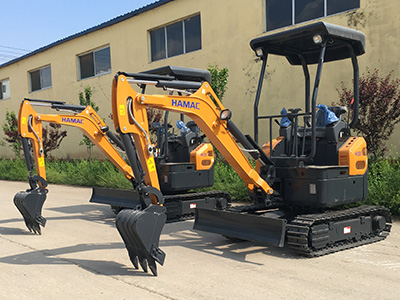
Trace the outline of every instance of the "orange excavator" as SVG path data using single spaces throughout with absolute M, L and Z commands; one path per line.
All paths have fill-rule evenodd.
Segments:
M 160 234 L 166 221 L 169 208 L 165 205 L 167 197 L 160 187 L 160 181 L 170 182 L 171 176 L 160 177 L 161 163 L 169 164 L 150 143 L 146 107 L 181 113 L 190 117 L 238 174 L 246 185 L 252 204 L 238 206 L 229 204 L 226 196 L 217 194 L 211 205 L 195 208 L 195 229 L 216 233 L 232 238 L 254 241 L 282 247 L 286 245 L 299 254 L 314 257 L 366 244 L 384 239 L 390 231 L 391 216 L 387 208 L 367 205 L 343 209 L 343 205 L 364 201 L 367 196 L 367 152 L 365 139 L 351 136 L 351 130 L 357 122 L 359 111 L 358 70 L 357 57 L 365 52 L 365 38 L 362 32 L 322 22 L 309 25 L 258 38 L 251 41 L 250 45 L 262 63 L 259 83 L 254 104 L 254 138 L 243 134 L 233 122 L 231 111 L 222 104 L 210 86 L 209 74 L 203 70 L 175 67 L 166 67 L 139 73 L 118 72 L 112 82 L 112 108 L 114 125 L 127 156 L 131 169 L 122 168 L 128 177 L 133 179 L 134 189 L 123 203 L 118 197 L 118 191 L 94 191 L 94 198 L 103 199 L 97 202 L 124 207 L 116 216 L 116 226 L 125 244 L 132 262 L 137 269 L 140 264 L 145 272 L 149 266 L 153 274 L 157 275 L 156 262 L 163 264 L 166 255 L 159 247 Z M 301 66 L 305 80 L 305 108 L 282 109 L 280 114 L 260 116 L 258 112 L 268 55 L 284 56 L 291 65 Z M 316 104 L 323 63 L 351 59 L 354 81 L 354 101 L 350 107 L 329 107 Z M 33 196 L 41 206 L 46 184 L 31 174 L 30 181 L 39 181 L 39 187 L 31 183 L 31 190 L 17 194 L 15 202 L 28 224 L 36 230 L 43 221 L 40 215 L 34 220 L 35 213 L 27 212 Z M 203 159 L 212 157 L 211 148 L 200 144 L 189 156 L 194 169 L 208 168 L 211 162 Z M 24 137 L 39 123 L 40 117 L 20 113 L 20 132 L 23 138 L 24 150 L 28 147 Z M 270 137 L 261 148 L 258 144 L 258 130 L 260 121 L 267 121 Z M 148 85 L 175 93 L 169 95 L 145 93 Z M 33 142 L 33 149 L 37 166 L 41 164 L 40 143 Z M 312 94 L 308 65 L 317 65 Z M 273 140 L 272 135 L 274 123 L 278 123 L 279 137 Z M 256 169 L 249 163 L 248 156 L 256 161 Z M 188 194 L 175 195 L 174 198 L 184 200 Z M 131 85 L 138 85 L 142 90 L 138 93 Z M 181 185 L 185 183 L 186 178 L 178 177 Z M 90 109 L 75 115 L 90 114 Z M 35 139 L 35 134 L 30 132 L 29 139 Z M 95 143 L 98 134 L 92 137 Z M 201 200 L 207 202 L 207 196 Z M 191 177 L 187 181 L 196 180 Z

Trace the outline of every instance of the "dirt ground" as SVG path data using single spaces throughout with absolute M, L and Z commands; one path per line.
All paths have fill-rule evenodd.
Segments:
M 13 203 L 13 197 L 17 192 L 28 188 L 27 182 L 16 182 L 0 181 L 2 207 L 0 214 L 0 299 L 208 299 L 397 299 L 400 279 L 400 221 L 394 221 L 391 235 L 384 241 L 318 258 L 309 259 L 296 256 L 287 249 L 277 248 L 248 242 L 234 243 L 218 235 L 192 230 L 193 220 L 168 224 L 164 227 L 159 246 L 167 255 L 164 266 L 158 266 L 158 278 L 134 269 L 128 257 L 127 252 L 114 224 L 114 215 L 108 206 L 88 203 L 92 189 L 66 186 L 50 185 L 49 192 L 42 214 L 48 220 L 41 236 L 30 233 Z

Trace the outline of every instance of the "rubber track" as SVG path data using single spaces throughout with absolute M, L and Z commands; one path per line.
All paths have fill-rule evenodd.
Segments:
M 303 256 L 314 257 L 320 256 L 368 244 L 385 239 L 389 232 L 391 225 L 387 225 L 381 235 L 373 233 L 357 241 L 349 240 L 339 242 L 321 249 L 314 249 L 309 246 L 309 233 L 313 225 L 330 222 L 334 222 L 353 218 L 361 216 L 365 216 L 373 214 L 383 215 L 386 219 L 388 223 L 391 223 L 391 216 L 389 211 L 387 208 L 375 206 L 362 206 L 345 210 L 328 212 L 327 213 L 315 214 L 299 215 L 287 225 L 287 244 L 292 250 Z
M 208 192 L 203 192 L 191 193 L 171 195 L 166 195 L 164 196 L 166 204 L 167 203 L 168 203 L 184 201 L 196 200 L 208 198 L 218 198 L 218 199 L 222 198 L 226 199 L 228 204 L 231 202 L 231 198 L 229 193 L 224 191 L 206 191 Z M 178 222 L 179 221 L 194 219 L 194 213 L 192 213 L 188 214 L 182 215 L 176 218 L 171 219 L 169 218 L 166 223 Z M 168 210 L 168 205 L 169 204 L 165 205 Z

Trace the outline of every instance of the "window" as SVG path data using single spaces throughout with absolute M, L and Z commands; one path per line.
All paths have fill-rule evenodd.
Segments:
M 266 0 L 266 21 L 267 31 L 273 30 L 287 26 L 292 25 L 311 20 L 358 8 L 360 7 L 360 0 Z
M 1 81 L 0 82 L 0 100 L 1 100 L 5 99 L 10 98 L 10 88 L 9 79 L 5 79 Z
M 154 61 L 178 55 L 201 49 L 201 26 L 200 15 L 197 15 L 151 31 L 150 32 L 151 61 Z
M 107 47 L 78 56 L 79 63 L 80 79 L 83 79 L 91 77 L 98 76 L 111 72 L 111 64 L 110 51 L 110 47 Z
M 30 78 L 30 82 L 31 92 L 37 91 L 42 89 L 49 88 L 52 86 L 51 73 L 51 66 L 47 66 L 40 69 L 32 71 L 29 72 Z

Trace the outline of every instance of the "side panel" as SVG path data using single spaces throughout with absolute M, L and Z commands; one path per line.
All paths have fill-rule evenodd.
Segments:
M 361 137 L 351 137 L 340 147 L 339 152 L 339 166 L 349 166 L 349 175 L 361 175 L 365 173 L 367 169 L 367 160 L 368 162 L 367 153 L 367 147 L 365 139 Z
M 316 168 L 283 169 L 277 169 L 277 176 L 283 180 L 282 190 L 285 204 L 318 208 L 323 208 L 352 203 L 365 200 L 367 196 L 367 171 L 364 175 L 348 176 L 346 167 L 320 167 Z

